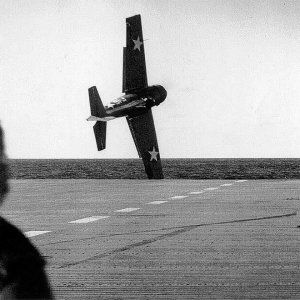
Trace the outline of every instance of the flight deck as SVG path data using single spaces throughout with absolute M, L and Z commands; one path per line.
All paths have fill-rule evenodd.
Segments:
M 48 262 L 47 271 L 57 299 L 276 299 L 300 297 L 300 259 L 299 248 L 300 220 L 297 214 L 300 206 L 300 180 L 104 180 L 41 180 L 10 180 L 11 191 L 2 209 L 2 215 L 21 228 L 39 249 Z

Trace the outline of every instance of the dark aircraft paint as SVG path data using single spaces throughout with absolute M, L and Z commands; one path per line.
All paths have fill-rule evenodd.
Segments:
M 157 106 L 165 100 L 167 95 L 166 91 L 163 86 L 158 85 L 148 87 L 141 90 L 137 90 L 135 93 L 131 93 L 120 97 L 115 100 L 116 101 L 111 102 L 111 106 L 107 106 L 105 107 L 107 115 L 115 117 L 132 116 L 137 116 L 141 114 L 146 113 L 148 109 L 154 106 Z
M 110 105 L 104 107 L 101 100 L 98 92 L 96 86 L 89 88 L 89 95 L 91 111 L 91 115 L 88 120 L 97 122 L 93 127 L 97 145 L 98 152 L 106 148 L 106 122 L 113 119 L 125 116 L 140 158 L 142 158 L 146 173 L 149 179 L 163 179 L 163 174 L 156 134 L 151 108 L 157 106 L 165 100 L 167 95 L 165 88 L 159 85 L 148 86 L 148 82 L 147 78 L 143 37 L 141 19 L 140 14 L 126 19 L 126 47 L 123 48 L 123 91 L 125 94 L 110 103 Z

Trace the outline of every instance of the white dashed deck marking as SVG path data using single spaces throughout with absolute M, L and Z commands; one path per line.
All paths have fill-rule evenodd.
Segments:
M 114 212 L 130 212 L 135 211 L 141 209 L 139 208 L 125 208 L 123 209 L 117 210 Z
M 102 219 L 106 219 L 110 217 L 111 216 L 93 216 L 85 218 L 84 218 L 68 222 L 68 223 L 79 224 L 94 222 Z M 24 233 L 28 238 L 44 234 L 51 232 L 52 231 L 28 231 Z M 207 191 L 217 190 L 219 188 L 217 187 L 209 187 L 207 188 L 202 189 L 204 190 L 190 192 L 189 194 L 194 195 L 201 194 Z M 134 208 L 128 207 L 130 208 L 126 208 L 113 211 L 116 212 L 125 212 L 123 213 L 130 212 L 140 210 L 140 208 Z M 159 205 L 167 202 L 169 201 L 153 201 L 146 204 L 153 205 Z M 173 196 L 169 199 L 183 199 L 189 197 L 185 195 L 175 195 L 177 196 Z M 232 183 L 227 183 L 220 185 L 220 187 L 231 186 L 234 184 Z M 237 180 L 234 182 L 239 183 L 245 182 L 248 180 Z
M 25 231 L 25 236 L 30 237 L 28 238 L 35 236 L 51 232 L 52 231 L 27 231 L 26 233 Z
M 171 197 L 171 199 L 183 199 L 189 197 L 187 196 L 175 196 Z
M 156 205 L 162 204 L 167 202 L 169 201 L 155 201 L 151 202 L 147 203 L 147 204 Z
M 212 190 L 217 190 L 219 188 L 217 187 L 208 187 L 210 188 L 206 188 L 203 190 L 209 190 L 207 191 Z
M 85 218 L 72 221 L 68 222 L 71 223 L 78 223 L 76 224 L 87 223 L 97 221 L 97 220 L 109 218 L 109 216 L 91 216 L 93 217 L 89 217 Z

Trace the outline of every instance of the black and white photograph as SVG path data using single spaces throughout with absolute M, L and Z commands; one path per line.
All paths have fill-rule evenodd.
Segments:
M 160 300 L 221 299 L 300 299 L 300 50 L 300 0 L 65 0 L 9 0 L 0 2 L 0 300 L 27 299 L 149 299 Z

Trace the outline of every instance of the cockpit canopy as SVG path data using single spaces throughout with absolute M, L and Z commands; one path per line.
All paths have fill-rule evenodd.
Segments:
M 107 108 L 113 108 L 117 107 L 121 105 L 125 102 L 129 102 L 134 99 L 134 95 L 132 94 L 126 94 L 128 95 L 124 95 L 117 98 L 110 102 L 107 106 Z
M 126 101 L 126 98 L 122 96 L 122 97 L 117 98 L 114 100 L 109 103 L 114 106 L 117 105 L 121 104 Z

